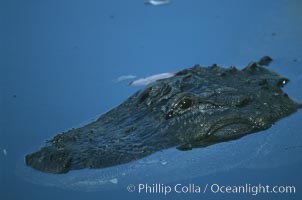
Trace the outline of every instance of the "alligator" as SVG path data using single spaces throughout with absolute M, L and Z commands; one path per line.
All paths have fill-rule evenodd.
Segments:
M 290 80 L 261 66 L 256 62 L 252 62 L 241 70 L 233 66 L 226 68 L 220 67 L 215 64 L 208 67 L 195 66 L 178 72 L 172 77 L 155 81 L 138 91 L 118 106 L 100 116 L 97 120 L 82 127 L 63 132 L 46 142 L 46 145 L 36 152 L 26 155 L 25 160 L 27 165 L 42 172 L 59 174 L 68 172 L 72 170 L 87 168 L 104 168 L 127 163 L 147 156 L 158 151 L 175 147 L 180 150 L 185 151 L 195 148 L 201 148 L 218 143 L 238 139 L 249 134 L 270 128 L 275 122 L 295 112 L 302 107 L 302 103 L 294 102 L 281 88 Z

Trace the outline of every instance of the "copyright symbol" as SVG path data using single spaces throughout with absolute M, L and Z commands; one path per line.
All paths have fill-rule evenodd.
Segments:
M 129 184 L 127 187 L 128 192 L 134 192 L 135 190 L 135 186 L 133 184 Z

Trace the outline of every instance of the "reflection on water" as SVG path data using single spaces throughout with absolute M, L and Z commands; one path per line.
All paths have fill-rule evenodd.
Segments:
M 199 149 L 194 149 L 190 151 L 179 151 L 174 148 L 155 153 L 148 157 L 123 165 L 102 169 L 89 169 L 77 170 L 61 175 L 48 174 L 37 171 L 25 166 L 23 162 L 20 162 L 16 170 L 17 174 L 28 181 L 37 184 L 74 190 L 97 191 L 117 189 L 121 189 L 130 183 L 135 184 L 147 182 L 154 183 L 167 183 L 205 176 L 225 171 L 229 171 L 238 168 L 272 168 L 296 163 L 302 160 L 301 154 L 302 150 L 302 135 L 295 130 L 295 125 L 291 126 L 287 126 L 288 123 L 292 123 L 302 117 L 302 113 L 298 112 L 289 117 L 282 120 L 268 130 L 246 136 L 238 140 L 222 143 Z

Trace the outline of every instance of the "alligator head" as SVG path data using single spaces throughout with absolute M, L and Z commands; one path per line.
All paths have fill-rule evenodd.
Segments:
M 203 147 L 225 141 L 237 139 L 248 134 L 267 129 L 276 121 L 296 111 L 302 105 L 290 99 L 287 94 L 282 91 L 282 87 L 289 81 L 274 72 L 259 66 L 255 62 L 251 64 L 242 70 L 238 70 L 234 67 L 222 68 L 215 65 L 208 67 L 201 67 L 197 65 L 179 72 L 173 77 L 156 81 L 137 92 L 120 105 L 106 113 L 94 122 L 83 127 L 71 130 L 56 136 L 38 151 L 26 156 L 26 164 L 43 172 L 56 173 L 65 173 L 72 169 L 91 168 L 102 168 L 121 164 L 136 160 L 166 148 L 175 147 L 181 150 Z

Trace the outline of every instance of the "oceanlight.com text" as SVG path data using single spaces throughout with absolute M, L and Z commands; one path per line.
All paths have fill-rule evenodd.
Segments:
M 180 184 L 180 183 L 172 185 L 157 183 L 150 184 L 148 183 L 140 183 L 135 185 L 133 184 L 129 184 L 126 189 L 130 192 L 134 193 L 143 194 L 157 194 L 168 195 L 172 193 L 181 194 L 204 194 L 208 193 L 219 194 L 217 193 L 224 194 L 246 194 L 255 196 L 261 194 L 296 194 L 296 187 L 292 185 L 283 185 L 275 186 L 260 184 L 254 184 L 232 185 L 224 185 L 215 183 L 211 184 L 197 184 L 193 183 L 187 184 Z

